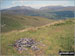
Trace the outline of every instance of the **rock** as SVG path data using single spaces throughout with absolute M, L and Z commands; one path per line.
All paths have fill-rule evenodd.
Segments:
M 31 47 L 33 51 L 39 50 L 40 49 L 36 46 L 33 46 Z
M 17 50 L 20 51 L 27 50 L 29 48 L 33 50 L 34 51 L 39 50 L 39 48 L 37 46 L 37 42 L 30 38 L 22 38 L 18 40 L 17 40 L 14 45 L 14 48 L 15 46 Z

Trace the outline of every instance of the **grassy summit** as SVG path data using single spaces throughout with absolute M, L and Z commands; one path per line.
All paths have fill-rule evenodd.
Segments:
M 2 48 L 1 53 L 4 55 L 33 55 L 31 56 L 35 55 L 44 54 L 45 56 L 51 54 L 58 54 L 59 50 L 61 50 L 66 51 L 64 50 L 69 51 L 73 51 L 74 49 L 74 29 L 75 19 L 69 19 L 71 20 L 67 19 L 69 20 L 64 20 L 64 23 L 60 22 L 62 23 L 58 23 L 53 25 L 40 28 L 39 28 L 36 30 L 32 30 L 21 32 L 16 31 L 16 32 L 3 33 L 2 36 L 1 41 L 2 39 L 1 46 Z M 27 37 L 32 38 L 38 41 L 39 43 L 40 41 L 43 46 L 38 45 L 40 46 L 39 47 L 41 50 L 39 52 L 35 52 L 31 50 L 26 51 L 21 54 L 20 54 L 11 46 L 7 46 L 10 44 L 14 43 L 14 41 L 20 38 L 24 38 Z

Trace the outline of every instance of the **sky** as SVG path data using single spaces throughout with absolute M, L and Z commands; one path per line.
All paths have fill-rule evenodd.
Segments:
M 43 1 L 39 0 L 38 1 L 36 0 L 31 0 L 33 1 L 27 0 L 2 0 L 0 1 L 1 7 L 0 5 L 1 8 L 0 9 L 4 9 L 17 6 L 29 6 L 33 8 L 38 9 L 41 7 L 48 6 L 58 6 L 56 5 L 63 6 L 74 6 L 74 0 L 53 0 L 55 1 L 51 0 L 41 0 Z

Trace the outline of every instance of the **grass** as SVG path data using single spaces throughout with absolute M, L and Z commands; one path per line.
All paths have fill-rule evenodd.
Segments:
M 59 50 L 66 51 L 73 51 L 74 49 L 74 25 L 73 21 L 75 21 L 75 20 L 70 20 L 72 21 L 68 20 L 63 20 L 65 21 L 64 24 L 60 23 L 50 26 L 38 29 L 39 30 L 32 30 L 23 32 L 19 32 L 17 31 L 18 32 L 6 33 L 2 33 L 1 37 L 2 35 L 1 41 L 2 39 L 1 44 L 2 49 L 1 47 L 2 50 L 1 51 L 2 55 L 32 55 L 32 56 L 36 54 L 37 55 L 41 54 L 39 55 L 44 54 L 45 56 L 48 55 L 54 55 L 52 54 L 58 55 Z M 25 51 L 21 54 L 18 53 L 14 48 L 15 47 L 9 46 L 7 45 L 12 44 L 16 41 L 14 40 L 16 40 L 20 38 L 28 38 L 26 37 L 31 38 L 32 38 L 36 40 L 37 41 L 41 42 L 41 45 L 39 45 L 39 48 L 42 50 L 38 52 L 35 52 L 31 50 Z M 46 46 L 41 46 L 44 45 Z

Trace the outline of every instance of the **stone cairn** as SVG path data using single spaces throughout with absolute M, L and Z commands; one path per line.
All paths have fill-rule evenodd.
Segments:
M 30 38 L 20 38 L 22 39 L 17 40 L 14 45 L 14 48 L 15 46 L 17 50 L 21 53 L 23 52 L 21 51 L 28 50 L 28 48 L 32 49 L 34 51 L 40 50 L 39 49 L 37 46 L 38 43 L 32 39 Z

